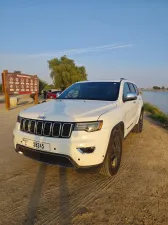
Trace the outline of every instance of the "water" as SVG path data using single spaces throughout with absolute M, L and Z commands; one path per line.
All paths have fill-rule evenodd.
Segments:
M 160 110 L 166 113 L 168 113 L 168 92 L 162 92 L 148 91 L 144 91 L 143 90 L 142 95 L 144 102 L 148 102 L 158 107 L 159 109 L 160 107 Z

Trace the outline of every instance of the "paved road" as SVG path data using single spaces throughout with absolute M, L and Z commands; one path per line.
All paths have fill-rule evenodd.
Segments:
M 85 224 L 102 224 L 123 225 L 127 224 L 138 225 L 154 225 L 152 224 L 164 225 L 168 225 L 168 200 L 167 196 L 168 178 L 168 135 L 166 131 L 146 121 L 143 134 L 132 134 L 124 141 L 124 145 L 122 165 L 118 174 L 114 177 L 109 179 L 98 174 L 89 172 L 77 172 L 72 169 L 67 169 L 46 165 L 33 161 L 15 153 L 13 148 L 12 139 L 12 130 L 15 123 L 17 114 L 19 109 L 8 112 L 0 112 L 0 224 L 5 225 L 19 224 L 31 225 L 29 224 L 63 225 L 76 224 L 74 225 Z

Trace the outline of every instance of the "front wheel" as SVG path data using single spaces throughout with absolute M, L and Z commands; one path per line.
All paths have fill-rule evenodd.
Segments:
M 118 172 L 120 165 L 122 153 L 122 137 L 121 133 L 119 129 L 114 129 L 116 130 L 112 131 L 112 135 L 111 135 L 107 151 L 105 159 L 101 169 L 100 168 L 100 173 L 107 176 L 112 176 L 116 174 Z

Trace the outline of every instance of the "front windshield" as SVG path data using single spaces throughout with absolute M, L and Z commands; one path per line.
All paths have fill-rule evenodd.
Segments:
M 115 101 L 118 99 L 120 83 L 118 82 L 85 82 L 81 83 L 76 83 L 71 86 L 62 93 L 57 99 L 76 99 L 91 100 L 110 101 Z

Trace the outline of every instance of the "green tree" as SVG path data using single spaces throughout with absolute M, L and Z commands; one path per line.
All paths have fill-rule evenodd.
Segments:
M 153 89 L 155 90 L 159 90 L 162 89 L 158 86 L 153 86 Z
M 55 89 L 55 86 L 53 84 L 49 84 L 45 86 L 45 90 Z
M 48 86 L 47 82 L 43 81 L 44 80 L 39 79 L 39 92 L 41 95 L 42 90 L 46 89 L 47 85 Z
M 48 61 L 50 72 L 51 70 L 50 77 L 52 78 L 55 88 L 65 88 L 76 82 L 81 81 L 87 80 L 87 75 L 86 70 L 84 66 L 80 66 L 80 67 L 76 65 L 75 64 L 74 60 L 70 59 L 65 56 L 63 56 L 59 59 L 60 58 L 55 58 Z
M 2 83 L 0 83 L 0 93 L 2 93 Z

